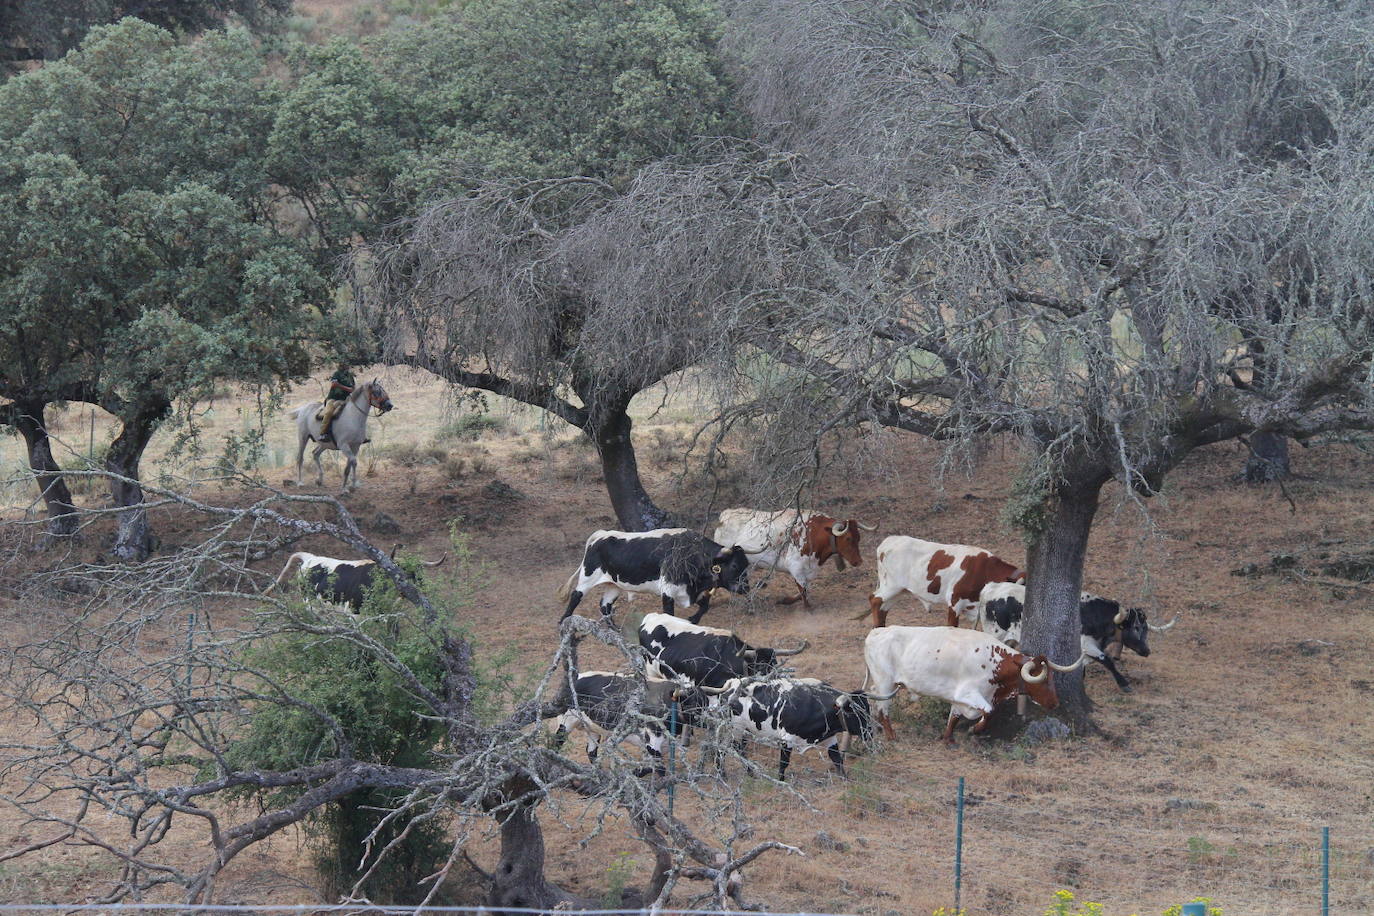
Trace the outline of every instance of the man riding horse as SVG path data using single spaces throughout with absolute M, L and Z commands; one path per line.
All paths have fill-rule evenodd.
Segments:
M 331 427 L 334 418 L 346 403 L 356 384 L 348 363 L 341 360 L 336 370 L 330 378 L 330 386 L 321 411 L 316 417 L 321 423 L 320 442 L 333 442 Z

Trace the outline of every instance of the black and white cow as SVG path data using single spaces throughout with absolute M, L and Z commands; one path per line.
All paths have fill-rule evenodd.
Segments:
M 780 748 L 778 779 L 784 781 L 793 751 L 803 752 L 816 747 L 824 748 L 831 763 L 841 776 L 846 776 L 844 760 L 850 741 L 856 735 L 866 742 L 871 740 L 873 725 L 868 696 L 862 691 L 845 692 L 816 679 L 802 678 L 778 678 L 754 683 L 733 678 L 720 688 L 706 689 L 707 693 L 720 694 L 718 701 L 723 704 L 731 730 L 742 738 Z
M 767 675 L 777 669 L 780 658 L 796 655 L 805 650 L 807 642 L 792 650 L 752 647 L 728 630 L 700 626 L 668 614 L 646 614 L 639 625 L 639 643 L 651 656 L 645 670 L 653 677 L 677 680 L 703 687 L 719 688 L 732 679 Z
M 1121 691 L 1130 692 L 1129 682 L 1116 666 L 1109 648 L 1114 643 L 1131 650 L 1143 657 L 1149 656 L 1148 631 L 1163 631 L 1173 626 L 1177 619 L 1163 626 L 1149 624 L 1144 610 L 1136 608 L 1123 609 L 1120 603 L 1083 592 L 1080 597 L 1081 651 L 1107 667 Z M 1019 646 L 1025 595 L 1024 585 L 1008 583 L 993 583 L 984 587 L 979 598 L 979 619 L 983 630 L 1011 646 Z
M 600 598 L 601 613 L 609 618 L 613 603 L 623 593 L 641 592 L 661 595 L 664 614 L 672 614 L 675 607 L 686 608 L 695 604 L 699 610 L 689 618 L 695 624 L 708 611 L 711 592 L 718 587 L 737 594 L 748 593 L 748 554 L 740 547 L 725 547 L 690 529 L 676 528 L 643 532 L 597 531 L 588 538 L 581 563 L 558 593 L 558 598 L 569 600 L 562 619 L 571 615 L 590 588 L 609 583 Z
M 300 551 L 292 554 L 277 578 L 264 593 L 272 592 L 286 577 L 294 564 L 299 561 L 299 575 L 312 593 L 326 601 L 349 608 L 355 612 L 360 610 L 372 585 L 377 566 L 373 560 L 343 560 Z M 447 559 L 447 554 L 436 561 L 420 563 L 424 566 L 437 567 Z M 394 547 L 391 556 L 394 562 L 396 549 Z
M 587 731 L 587 751 L 589 759 L 595 762 L 601 739 L 620 731 L 630 743 L 645 747 L 655 759 L 655 770 L 661 770 L 660 759 L 667 735 L 680 736 L 687 725 L 694 724 L 699 713 L 708 706 L 709 698 L 697 688 L 676 682 L 651 677 L 640 680 L 629 674 L 593 671 L 581 674 L 575 681 L 575 692 L 566 682 L 556 699 L 541 710 L 541 719 L 557 718 L 557 743 L 561 746 L 570 730 L 580 727 Z M 626 722 L 631 710 L 631 702 L 640 683 L 643 683 L 643 696 L 637 711 L 638 728 Z M 678 705 L 676 715 L 671 711 L 674 703 Z

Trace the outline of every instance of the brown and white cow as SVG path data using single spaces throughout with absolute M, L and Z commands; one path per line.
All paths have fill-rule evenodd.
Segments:
M 833 557 L 837 568 L 843 572 L 847 564 L 856 567 L 863 565 L 859 550 L 860 530 L 875 531 L 877 527 L 863 524 L 853 519 L 841 520 L 813 510 L 760 510 L 745 508 L 733 508 L 721 511 L 713 537 L 717 543 L 738 545 L 751 553 L 751 566 L 780 569 L 794 579 L 799 589 L 798 596 L 780 599 L 778 604 L 792 604 L 799 600 L 809 609 L 808 587 L 823 565 Z
M 937 698 L 951 703 L 949 719 L 941 740 L 951 743 L 954 726 L 960 717 L 978 720 L 972 730 L 979 733 L 987 727 L 987 715 L 998 705 L 1023 693 L 1049 711 L 1059 704 L 1053 685 L 1051 670 L 1072 671 L 1084 662 L 1085 656 L 1069 667 L 1055 664 L 1042 655 L 1028 656 L 979 631 L 949 627 L 891 627 L 872 629 L 865 640 L 866 688 L 879 695 L 888 695 L 900 686 L 915 694 Z M 891 701 L 875 697 L 871 706 L 888 739 L 895 737 L 888 712 Z
M 874 627 L 886 626 L 886 602 L 903 592 L 910 592 L 928 608 L 943 606 L 947 611 L 947 624 L 954 627 L 962 621 L 972 628 L 978 626 L 977 607 L 984 586 L 997 582 L 1024 583 L 1026 572 L 980 547 L 937 543 L 895 534 L 886 538 L 879 544 L 877 552 L 878 585 L 869 600 Z

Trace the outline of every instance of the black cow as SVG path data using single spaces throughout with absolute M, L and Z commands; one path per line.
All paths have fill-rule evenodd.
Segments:
M 639 684 L 643 683 L 643 697 L 638 710 L 639 728 L 628 732 L 626 740 L 645 747 L 656 760 L 655 770 L 662 770 L 659 763 L 666 735 L 681 736 L 685 727 L 695 722 L 699 713 L 708 706 L 709 700 L 700 689 L 676 682 L 649 677 L 640 681 L 629 674 L 606 672 L 585 672 L 575 680 L 575 692 L 565 683 L 557 698 L 541 710 L 541 719 L 557 718 L 557 744 L 561 746 L 570 730 L 579 727 L 586 729 L 588 759 L 596 760 L 600 739 L 624 729 L 632 698 Z M 676 717 L 671 713 L 674 702 L 677 706 Z
M 299 572 L 313 594 L 329 602 L 347 607 L 356 612 L 360 610 L 368 592 L 372 586 L 376 563 L 371 560 L 342 560 L 301 551 L 292 554 L 278 577 L 266 591 L 269 592 L 280 584 L 296 561 L 300 562 Z M 447 560 L 446 555 L 435 562 L 422 562 L 422 566 L 435 567 Z M 395 547 L 391 553 L 394 561 Z
M 780 658 L 796 655 L 805 650 L 807 643 L 794 650 L 761 649 L 749 646 L 731 631 L 695 625 L 669 614 L 646 614 L 639 627 L 639 643 L 648 652 L 650 659 L 646 670 L 655 677 L 684 680 L 702 687 L 719 688 L 731 679 L 766 675 L 774 671 Z
M 672 614 L 675 607 L 687 608 L 695 603 L 699 610 L 689 619 L 696 624 L 708 610 L 711 591 L 719 587 L 740 595 L 749 592 L 748 555 L 741 547 L 725 547 L 690 529 L 654 529 L 648 532 L 596 531 L 587 541 L 581 563 L 558 593 L 558 598 L 569 600 L 562 619 L 571 615 L 587 591 L 596 586 L 609 583 L 600 600 L 601 613 L 609 619 L 614 601 L 624 592 L 643 592 L 661 595 L 664 614 Z
M 1160 627 L 1148 624 L 1145 611 L 1137 608 L 1123 609 L 1119 602 L 1084 593 L 1080 597 L 1081 651 L 1107 667 L 1121 691 L 1131 692 L 1129 682 L 1116 666 L 1109 648 L 1114 643 L 1131 650 L 1143 657 L 1149 656 L 1148 632 L 1168 630 L 1175 621 Z M 1024 586 L 1007 583 L 995 583 L 985 587 L 980 596 L 980 621 L 984 631 L 1013 646 L 1019 645 L 1025 593 Z
M 846 692 L 818 680 L 806 678 L 782 678 L 753 683 L 733 681 L 709 693 L 722 692 L 732 729 L 737 735 L 769 745 L 780 746 L 778 780 L 784 780 L 793 750 L 804 751 L 814 747 L 825 747 L 829 759 L 839 774 L 845 777 L 844 756 L 851 739 L 856 735 L 866 742 L 872 738 L 872 719 L 868 696 L 862 691 Z

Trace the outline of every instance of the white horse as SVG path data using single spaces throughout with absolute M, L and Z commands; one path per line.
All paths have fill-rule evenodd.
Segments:
M 356 386 L 332 422 L 330 441 L 320 441 L 322 423 L 316 417 L 322 402 L 313 402 L 293 409 L 289 413 L 296 420 L 298 429 L 297 486 L 301 485 L 303 457 L 308 440 L 318 442 L 312 455 L 317 471 L 316 486 L 324 486 L 324 475 L 320 457 L 323 452 L 330 449 L 337 449 L 347 458 L 343 476 L 343 491 L 348 493 L 351 476 L 353 489 L 359 486 L 357 479 L 357 452 L 366 440 L 366 426 L 371 407 L 377 407 L 382 414 L 393 409 L 393 405 L 381 384 L 375 378 L 371 382 Z

